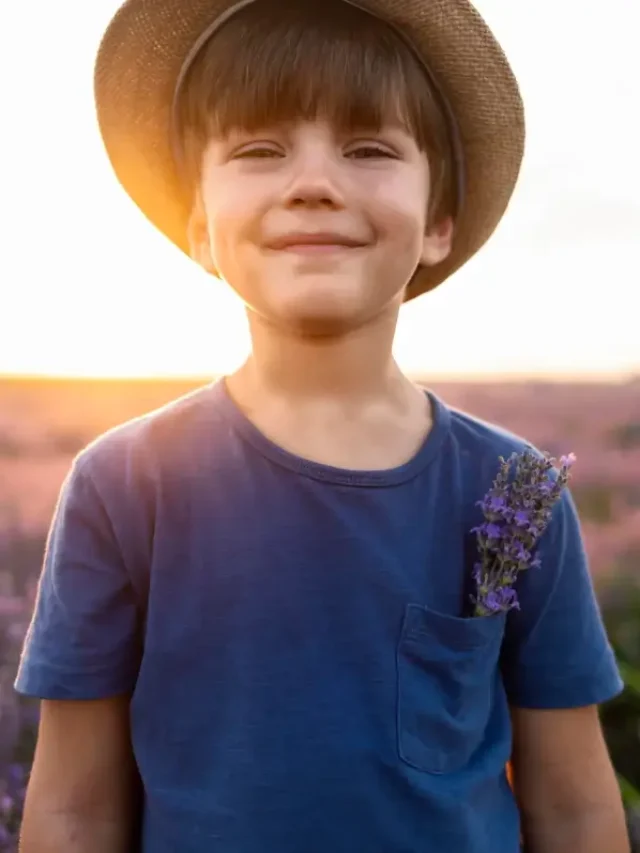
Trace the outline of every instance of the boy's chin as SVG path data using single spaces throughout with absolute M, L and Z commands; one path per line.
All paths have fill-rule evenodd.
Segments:
M 359 294 L 355 292 L 339 291 L 328 292 L 321 287 L 312 292 L 305 288 L 298 294 L 289 294 L 287 299 L 264 300 L 261 305 L 256 305 L 254 310 L 273 326 L 311 336 L 338 336 L 365 325 L 384 311 L 389 305 L 371 301 L 371 294 Z

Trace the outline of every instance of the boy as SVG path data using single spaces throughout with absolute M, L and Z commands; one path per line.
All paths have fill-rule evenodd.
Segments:
M 474 618 L 466 608 L 473 562 L 465 552 L 480 500 L 497 474 L 500 457 L 527 446 L 523 440 L 447 407 L 401 374 L 390 353 L 400 304 L 441 283 L 485 242 L 499 221 L 514 186 L 522 155 L 523 123 L 518 89 L 495 40 L 466 0 L 368 0 L 359 7 L 341 1 L 259 0 L 230 6 L 228 0 L 127 0 L 112 23 L 97 59 L 96 92 L 101 131 L 119 180 L 148 217 L 206 270 L 227 281 L 247 306 L 253 352 L 238 372 L 100 438 L 78 456 L 64 485 L 52 528 L 36 607 L 17 680 L 17 690 L 43 699 L 41 725 L 23 825 L 23 853 L 444 853 L 517 853 L 521 835 L 531 853 L 623 853 L 627 849 L 621 802 L 598 722 L 597 706 L 622 688 L 589 581 L 574 504 L 565 492 L 539 545 L 540 564 L 517 583 L 521 610 Z M 513 759 L 513 792 L 504 768 Z

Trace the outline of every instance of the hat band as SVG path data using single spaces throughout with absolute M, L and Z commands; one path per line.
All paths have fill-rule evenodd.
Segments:
M 449 141 L 455 164 L 455 217 L 460 216 L 466 189 L 466 178 L 463 147 L 456 117 L 449 101 L 431 70 L 420 52 L 401 28 L 367 8 L 355 0 L 340 0 L 378 19 L 393 29 L 411 51 L 422 67 L 439 101 L 447 121 Z M 202 49 L 227 21 L 244 8 L 260 0 L 238 0 L 217 17 L 200 35 L 185 58 L 177 78 L 172 105 L 170 134 L 175 164 L 180 165 L 183 152 L 176 133 L 179 101 L 185 80 L 190 69 Z

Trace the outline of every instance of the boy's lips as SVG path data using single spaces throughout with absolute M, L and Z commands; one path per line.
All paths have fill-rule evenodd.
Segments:
M 285 251 L 297 253 L 312 254 L 360 248 L 366 245 L 365 241 L 355 239 L 342 234 L 331 232 L 292 232 L 267 242 L 266 247 L 271 250 L 278 251 Z

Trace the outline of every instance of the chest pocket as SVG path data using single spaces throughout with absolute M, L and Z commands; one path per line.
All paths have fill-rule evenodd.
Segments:
M 505 623 L 505 614 L 483 618 L 461 618 L 440 614 L 421 605 L 408 604 L 397 649 L 398 688 L 397 731 L 399 756 L 404 762 L 422 771 L 441 774 L 452 772 L 467 763 L 482 742 L 491 715 L 499 670 L 498 664 Z

